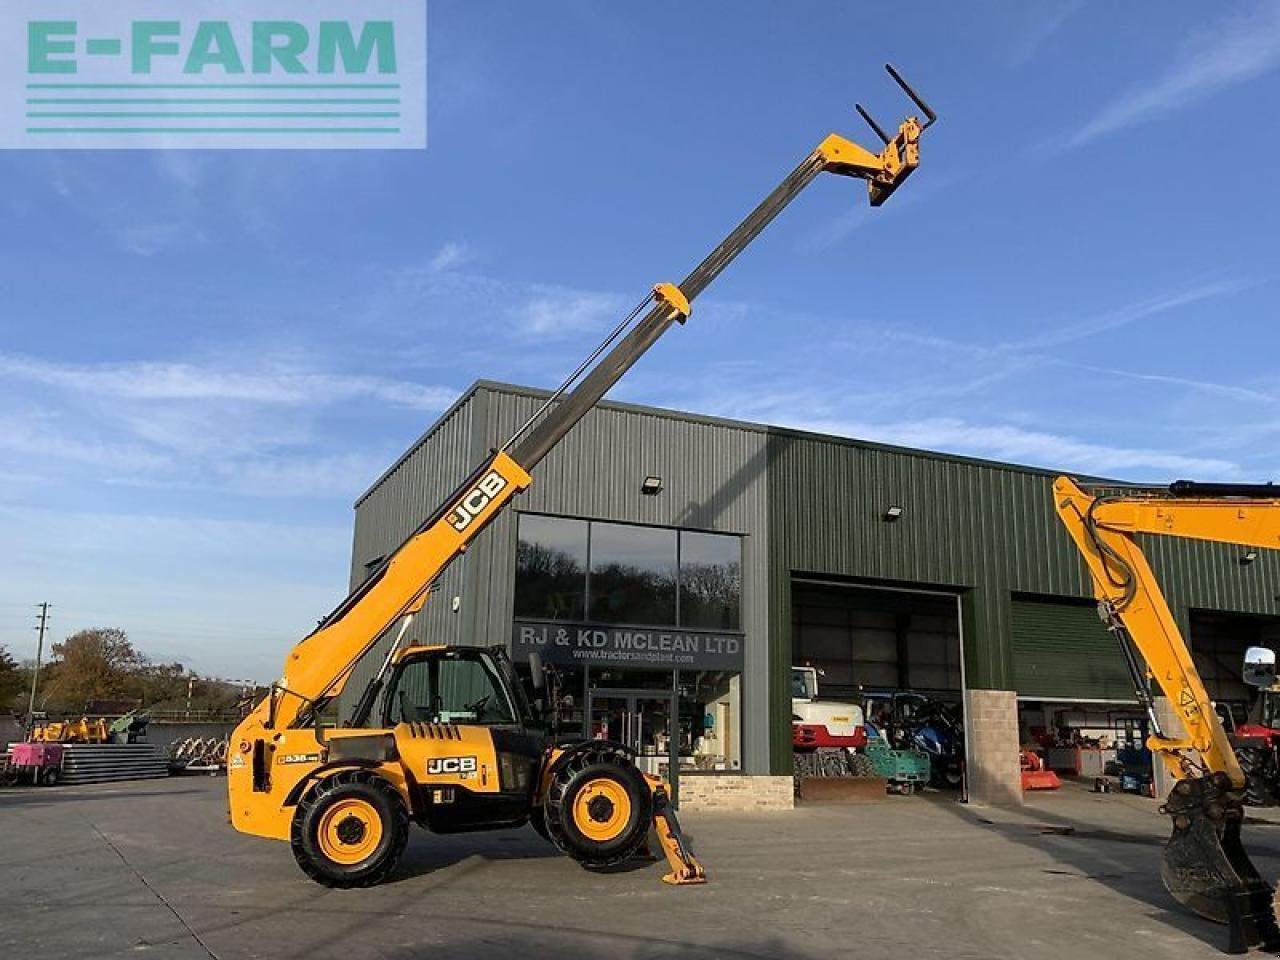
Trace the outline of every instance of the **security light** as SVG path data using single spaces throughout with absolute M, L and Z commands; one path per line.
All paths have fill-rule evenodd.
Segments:
M 659 476 L 651 476 L 646 476 L 641 486 L 641 491 L 643 495 L 654 496 L 661 492 L 663 488 L 663 479 Z
M 1239 560 L 1240 564 L 1245 565 L 1251 564 L 1256 561 L 1258 554 L 1256 550 L 1249 550 L 1240 557 Z
M 895 522 L 903 516 L 904 512 L 904 508 L 899 505 L 890 505 L 883 515 L 883 520 L 887 522 Z

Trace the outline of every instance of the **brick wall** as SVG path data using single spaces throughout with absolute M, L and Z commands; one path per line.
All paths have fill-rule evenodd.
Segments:
M 1023 801 L 1020 776 L 1018 722 L 1016 695 L 1014 691 L 973 689 L 965 692 L 965 716 L 969 752 L 967 762 L 969 799 L 973 802 L 995 805 L 1021 805 Z
M 791 776 L 763 776 L 728 774 L 710 775 L 682 775 L 679 782 L 680 810 L 714 810 L 737 811 L 760 810 L 789 810 L 794 807 L 794 782 Z

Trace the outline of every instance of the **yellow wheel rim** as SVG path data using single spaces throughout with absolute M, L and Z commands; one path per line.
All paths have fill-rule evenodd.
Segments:
M 576 795 L 573 806 L 573 816 L 576 827 L 588 839 L 598 842 L 607 842 L 615 839 L 622 833 L 630 819 L 632 810 L 631 799 L 623 785 L 610 778 L 598 778 L 587 782 Z
M 322 814 L 318 827 L 318 844 L 323 854 L 333 862 L 343 865 L 354 865 L 364 860 L 376 850 L 382 840 L 383 830 L 381 819 L 376 809 L 367 801 L 355 798 L 338 800 Z

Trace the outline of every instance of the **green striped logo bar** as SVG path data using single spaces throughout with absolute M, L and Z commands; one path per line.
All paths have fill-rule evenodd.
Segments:
M 0 7 L 0 101 L 0 149 L 196 148 L 229 149 L 423 149 L 426 145 L 426 0 L 112 0 L 5 0 Z

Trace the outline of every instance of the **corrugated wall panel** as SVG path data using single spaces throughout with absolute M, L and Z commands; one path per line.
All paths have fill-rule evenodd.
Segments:
M 1011 595 L 1015 593 L 1082 598 L 1093 596 L 1085 567 L 1053 512 L 1052 473 L 779 430 L 769 438 L 771 678 L 774 771 L 788 770 L 790 693 L 786 678 L 791 663 L 790 580 L 793 573 L 926 585 L 962 591 L 966 684 L 974 688 L 1015 689 Z M 1185 632 L 1190 608 L 1275 614 L 1280 551 L 1262 551 L 1254 564 L 1240 565 L 1241 548 L 1148 536 L 1143 542 Z M 883 522 L 884 511 L 891 503 L 904 507 L 904 518 L 894 523 Z

